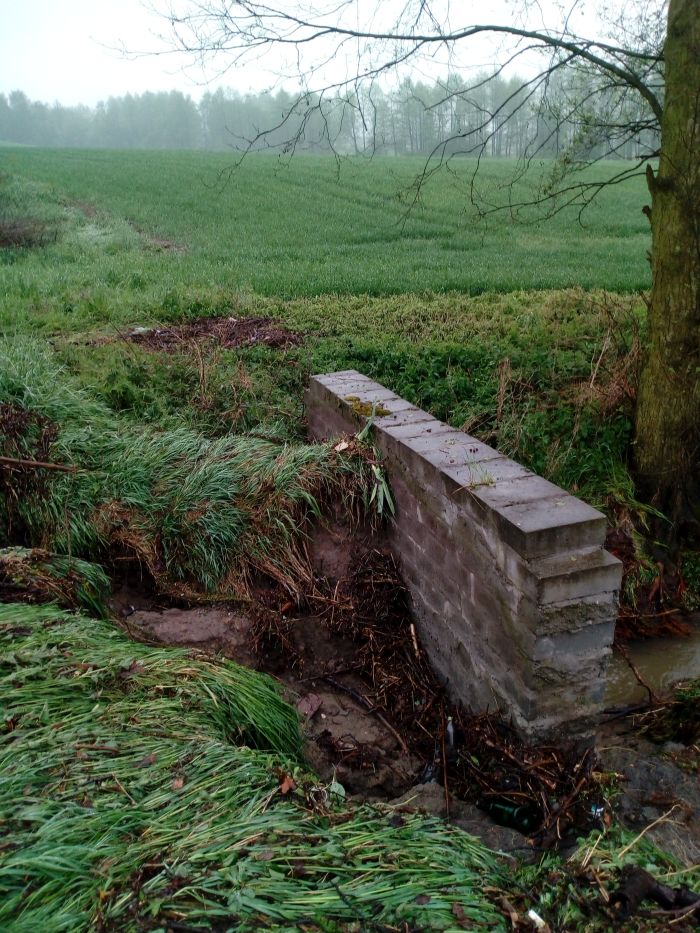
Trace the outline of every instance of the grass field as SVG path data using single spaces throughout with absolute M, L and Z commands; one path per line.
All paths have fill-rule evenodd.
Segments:
M 57 239 L 38 250 L 3 250 L 0 326 L 5 334 L 29 332 L 51 338 L 59 355 L 77 377 L 117 412 L 160 423 L 172 418 L 214 433 L 280 420 L 293 435 L 300 427 L 301 389 L 309 372 L 356 367 L 451 423 L 468 428 L 555 481 L 603 505 L 610 492 L 625 498 L 632 492 L 625 462 L 630 430 L 628 399 L 604 388 L 624 366 L 644 309 L 635 293 L 648 285 L 648 224 L 639 209 L 645 198 L 641 180 L 605 191 L 578 223 L 578 213 L 563 213 L 548 222 L 513 223 L 505 212 L 480 222 L 469 205 L 467 185 L 474 165 L 460 162 L 460 174 L 434 178 L 408 216 L 405 193 L 421 164 L 418 160 L 347 161 L 302 157 L 286 165 L 264 155 L 249 159 L 221 185 L 220 173 L 232 165 L 222 154 L 57 151 L 16 149 L 2 150 L 0 200 L 6 215 L 42 217 Z M 263 348 L 210 352 L 200 361 L 189 346 L 171 355 L 148 352 L 118 339 L 130 327 L 186 320 L 209 314 L 273 316 L 304 336 L 304 345 L 276 352 Z M 507 199 L 510 163 L 488 161 L 477 179 L 491 198 Z M 527 198 L 535 179 L 514 193 Z M 626 295 L 612 299 L 601 296 L 602 289 Z M 595 392 L 584 389 L 595 370 Z
M 338 168 L 331 158 L 299 156 L 286 165 L 271 157 L 252 157 L 224 181 L 220 175 L 233 165 L 231 156 L 207 153 L 101 152 L 6 149 L 0 152 L 0 167 L 41 181 L 59 199 L 91 205 L 98 213 L 81 233 L 86 250 L 82 268 L 89 269 L 91 238 L 104 239 L 103 223 L 121 220 L 107 247 L 112 256 L 90 280 L 92 290 L 124 284 L 118 249 L 133 235 L 130 223 L 151 236 L 167 239 L 187 249 L 164 258 L 147 250 L 130 267 L 130 284 L 148 300 L 162 294 L 166 278 L 171 291 L 195 282 L 276 297 L 309 296 L 327 293 L 387 295 L 397 293 L 453 290 L 473 295 L 485 292 L 580 287 L 629 292 L 648 286 L 649 226 L 640 209 L 647 199 L 643 179 L 608 189 L 585 213 L 580 227 L 575 209 L 546 222 L 511 223 L 506 213 L 480 222 L 469 204 L 469 182 L 475 165 L 470 161 L 458 164 L 457 174 L 442 174 L 428 184 L 419 203 L 407 215 L 410 183 L 422 166 L 420 159 L 386 159 L 346 161 Z M 480 170 L 477 183 L 489 202 L 507 203 L 513 163 L 488 160 Z M 511 192 L 514 200 L 531 198 L 537 178 Z M 65 283 L 82 287 L 79 269 L 65 271 Z M 606 165 L 594 174 L 613 174 L 616 165 Z

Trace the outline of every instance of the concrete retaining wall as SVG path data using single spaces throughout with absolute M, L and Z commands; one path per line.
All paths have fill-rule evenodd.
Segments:
M 317 439 L 355 432 L 365 424 L 368 408 L 378 402 L 372 441 L 382 453 L 398 511 L 389 533 L 408 585 L 425 648 L 452 695 L 474 710 L 499 708 L 522 731 L 536 738 L 564 730 L 582 736 L 589 730 L 604 697 L 606 666 L 611 652 L 622 564 L 603 548 L 607 520 L 601 513 L 477 440 L 437 420 L 355 370 L 312 377 L 305 401 L 310 434 Z

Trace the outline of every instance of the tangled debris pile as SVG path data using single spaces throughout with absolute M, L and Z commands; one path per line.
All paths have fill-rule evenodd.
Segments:
M 179 349 L 188 342 L 213 341 L 223 349 L 241 348 L 262 345 L 278 349 L 299 345 L 303 343 L 302 335 L 294 332 L 266 317 L 247 317 L 243 318 L 211 316 L 198 318 L 183 324 L 164 327 L 142 327 L 136 328 L 126 335 L 126 339 L 151 350 L 171 352 Z
M 528 746 L 498 714 L 471 715 L 451 704 L 429 663 L 410 614 L 409 597 L 389 550 L 363 547 L 351 552 L 342 577 L 317 578 L 300 611 L 287 604 L 285 614 L 273 611 L 262 614 L 257 625 L 257 653 L 261 662 L 307 696 L 302 711 L 313 717 L 319 708 L 313 701 L 322 689 L 351 697 L 372 716 L 379 717 L 390 732 L 387 755 L 345 731 L 339 736 L 318 729 L 315 742 L 325 748 L 343 780 L 357 792 L 379 792 L 376 771 L 386 766 L 403 776 L 404 786 L 392 784 L 389 792 L 402 793 L 413 784 L 435 781 L 443 786 L 447 801 L 451 796 L 478 804 L 496 822 L 517 829 L 529 838 L 534 848 L 546 849 L 570 843 L 610 818 L 601 784 L 606 778 L 596 771 L 594 752 L 565 746 Z M 309 611 L 316 627 L 331 632 L 336 650 L 328 659 L 320 659 L 314 645 L 298 635 L 307 629 Z
M 564 745 L 528 746 L 498 714 L 472 715 L 451 705 L 431 669 L 408 610 L 408 597 L 390 552 L 360 539 L 356 531 L 336 529 L 335 554 L 323 532 L 323 559 L 313 558 L 327 572 L 315 578 L 313 589 L 297 602 L 279 587 L 261 587 L 254 594 L 258 604 L 206 610 L 137 611 L 125 621 L 135 637 L 206 646 L 274 674 L 292 690 L 305 724 L 307 758 L 325 779 L 338 779 L 351 793 L 365 799 L 411 797 L 430 804 L 431 812 L 449 813 L 494 844 L 533 855 L 548 849 L 570 849 L 579 837 L 612 823 L 610 799 L 619 781 L 614 768 L 598 762 L 592 751 Z M 474 804 L 498 824 L 519 831 L 513 835 L 491 831 L 488 818 L 476 819 Z M 310 549 L 319 552 L 318 539 Z
M 648 710 L 640 713 L 637 717 L 637 728 L 657 741 L 679 741 L 688 746 L 697 745 L 700 741 L 700 679 L 678 684 L 670 700 L 657 704 Z

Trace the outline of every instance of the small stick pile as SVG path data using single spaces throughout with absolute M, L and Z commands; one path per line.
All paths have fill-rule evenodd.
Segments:
M 359 555 L 351 573 L 331 587 L 327 581 L 317 580 L 317 593 L 309 599 L 327 628 L 356 642 L 357 658 L 349 677 L 339 674 L 332 676 L 337 689 L 352 693 L 358 701 L 384 718 L 403 749 L 423 760 L 423 768 L 416 780 L 440 780 L 450 794 L 475 802 L 496 820 L 524 832 L 538 847 L 553 848 L 608 819 L 595 771 L 595 754 L 590 750 L 580 754 L 575 748 L 527 745 L 520 740 L 514 730 L 495 714 L 472 715 L 450 703 L 434 674 L 420 643 L 410 612 L 408 595 L 393 557 L 388 551 L 372 548 Z M 364 753 L 370 767 L 373 759 L 370 749 Z M 358 676 L 365 690 L 356 689 Z

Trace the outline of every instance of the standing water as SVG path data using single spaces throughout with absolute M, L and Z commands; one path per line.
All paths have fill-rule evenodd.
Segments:
M 691 630 L 688 635 L 648 639 L 627 643 L 626 650 L 630 659 L 646 683 L 658 694 L 662 694 L 678 681 L 700 678 L 700 619 L 696 613 L 690 621 Z M 638 682 L 629 665 L 619 653 L 615 652 L 608 668 L 608 684 L 605 703 L 609 706 L 620 706 L 645 701 L 649 694 Z

